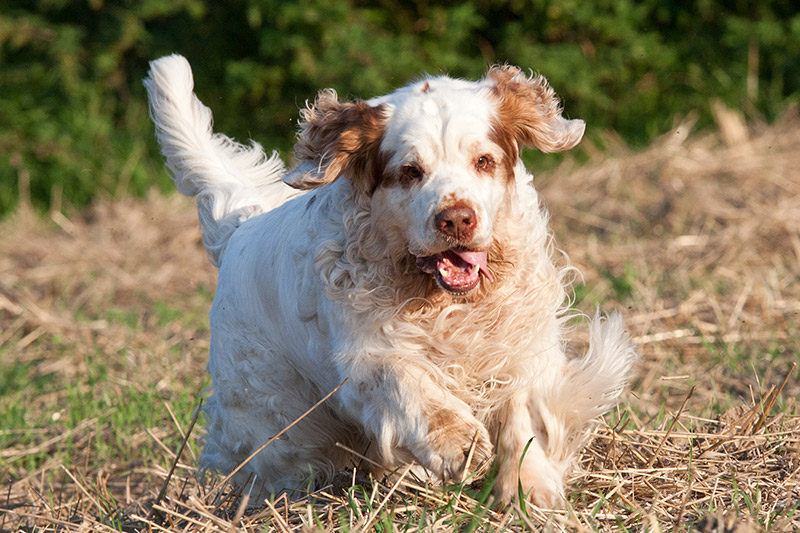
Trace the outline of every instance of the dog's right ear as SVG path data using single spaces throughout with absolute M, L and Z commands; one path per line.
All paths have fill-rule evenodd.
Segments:
M 335 90 L 328 89 L 320 92 L 314 103 L 301 111 L 300 130 L 294 152 L 296 167 L 284 177 L 284 182 L 297 189 L 310 189 L 332 182 L 343 174 L 347 174 L 358 189 L 367 192 L 374 190 L 375 183 L 378 178 L 376 166 L 379 155 L 379 148 L 386 120 L 385 108 L 381 105 L 373 106 L 361 100 L 343 103 L 339 101 Z

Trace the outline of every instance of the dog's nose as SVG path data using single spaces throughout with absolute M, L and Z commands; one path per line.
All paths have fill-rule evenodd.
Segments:
M 436 227 L 441 233 L 458 241 L 466 242 L 472 240 L 476 225 L 477 216 L 472 208 L 465 206 L 453 206 L 440 211 L 435 218 Z

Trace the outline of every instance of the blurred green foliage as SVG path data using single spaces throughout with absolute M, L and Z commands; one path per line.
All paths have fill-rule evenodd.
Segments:
M 153 137 L 141 82 L 149 60 L 174 51 L 186 55 L 194 66 L 198 95 L 214 110 L 218 129 L 242 140 L 251 137 L 286 154 L 292 143 L 299 107 L 322 87 L 335 87 L 343 97 L 369 97 L 384 93 L 426 72 L 476 78 L 493 62 L 507 62 L 544 73 L 565 102 L 567 115 L 587 119 L 590 138 L 599 139 L 604 130 L 613 129 L 633 146 L 641 146 L 669 129 L 675 117 L 698 110 L 701 126 L 711 124 L 709 101 L 715 97 L 753 118 L 772 119 L 790 103 L 800 101 L 800 15 L 795 0 L 691 0 L 684 2 L 616 0 L 561 0 L 476 0 L 472 2 L 372 0 L 232 0 L 225 2 L 193 0 L 4 0 L 0 9 L 0 216 L 11 210 L 21 193 L 40 209 L 87 203 L 96 194 L 140 194 L 152 186 L 169 187 Z

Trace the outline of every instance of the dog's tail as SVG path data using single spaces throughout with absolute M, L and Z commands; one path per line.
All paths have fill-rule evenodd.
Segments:
M 632 367 L 638 358 L 638 353 L 625 331 L 622 316 L 615 312 L 604 318 L 598 312 L 590 325 L 590 346 L 586 356 L 569 361 L 561 382 L 556 385 L 549 396 L 547 410 L 552 414 L 545 421 L 548 432 L 548 453 L 556 460 L 570 462 L 575 453 L 585 444 L 594 420 L 616 405 L 630 376 Z
M 188 61 L 180 55 L 170 55 L 151 62 L 149 75 L 144 81 L 149 99 L 150 114 L 156 128 L 156 135 L 177 188 L 184 195 L 197 197 L 199 219 L 203 229 L 203 241 L 211 262 L 219 267 L 228 240 L 239 225 L 248 218 L 271 209 L 284 202 L 296 192 L 280 181 L 286 169 L 275 152 L 268 158 L 259 144 L 253 141 L 246 147 L 221 134 L 212 132 L 212 112 L 193 94 L 193 75 Z

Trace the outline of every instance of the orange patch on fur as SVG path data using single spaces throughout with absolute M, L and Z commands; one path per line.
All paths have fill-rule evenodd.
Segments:
M 546 153 L 566 150 L 579 142 L 583 132 L 582 126 L 577 126 L 578 121 L 567 121 L 561 115 L 561 104 L 545 78 L 540 75 L 526 77 L 519 68 L 506 65 L 492 67 L 486 75 L 494 81 L 493 95 L 498 102 L 497 120 L 492 126 L 493 141 L 500 145 L 508 156 L 504 163 L 507 168 L 512 168 L 519 154 L 520 145 L 533 146 Z
M 347 172 L 358 190 L 371 195 L 383 173 L 384 161 L 379 149 L 386 122 L 385 109 L 383 105 L 371 106 L 362 100 L 344 103 L 339 102 L 335 90 L 324 90 L 319 93 L 314 105 L 302 111 L 300 131 L 294 153 L 296 160 L 311 162 L 319 168 L 314 178 L 299 184 L 299 188 L 312 188 L 332 181 Z

